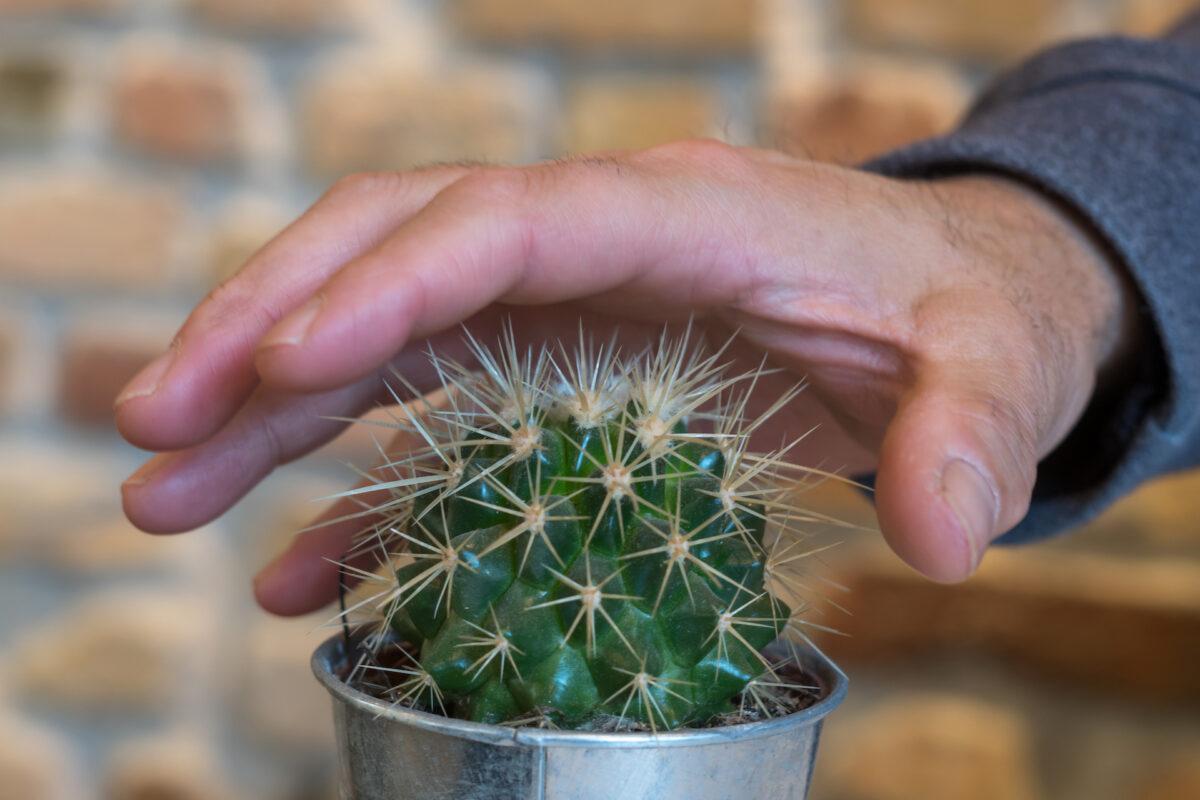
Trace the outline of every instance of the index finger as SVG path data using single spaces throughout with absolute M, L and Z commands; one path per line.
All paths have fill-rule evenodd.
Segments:
M 494 303 L 544 305 L 580 300 L 585 308 L 657 320 L 726 305 L 738 297 L 750 274 L 741 262 L 748 256 L 735 248 L 744 219 L 730 215 L 712 190 L 721 172 L 711 163 L 706 171 L 668 151 L 614 164 L 587 162 L 477 172 L 446 189 L 379 246 L 347 265 L 306 304 L 283 320 L 261 340 L 257 360 L 260 375 L 273 386 L 311 392 L 335 386 L 370 373 L 413 339 L 423 338 L 467 318 Z M 725 145 L 705 152 L 725 157 Z
M 235 276 L 215 289 L 191 314 L 166 352 L 148 365 L 127 385 L 116 401 L 116 426 L 129 442 L 150 450 L 173 450 L 191 446 L 214 435 L 247 399 L 258 381 L 253 362 L 254 347 L 264 332 L 299 305 L 346 262 L 375 246 L 387 233 L 425 205 L 437 192 L 469 171 L 466 166 L 441 166 L 408 173 L 386 173 L 352 176 L 337 183 L 315 205 L 256 254 Z

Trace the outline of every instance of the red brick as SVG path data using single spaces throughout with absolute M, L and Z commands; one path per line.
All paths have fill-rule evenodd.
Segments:
M 566 151 L 585 152 L 604 149 L 638 149 L 673 140 L 713 135 L 720 115 L 719 101 L 715 87 L 696 80 L 640 77 L 636 78 L 594 78 L 575 82 L 569 87 L 566 111 Z
M 233 159 L 238 153 L 243 114 L 244 88 L 235 65 L 217 54 L 185 53 L 136 47 L 121 60 L 114 80 L 112 101 L 115 136 L 125 145 L 154 155 L 172 157 L 190 161 L 217 161 Z
M 1027 53 L 1045 43 L 1053 34 L 1058 15 L 1067 7 L 1067 0 L 893 0 L 850 0 L 845 7 L 851 34 L 871 44 L 914 46 L 940 52 L 984 59 L 1012 59 Z
M 855 164 L 900 146 L 944 132 L 949 129 L 964 107 L 966 94 L 962 85 L 953 75 L 939 68 L 893 63 L 876 63 L 849 70 L 846 76 L 837 79 L 797 81 L 772 88 L 765 113 L 763 138 L 766 144 L 797 156 L 844 164 Z
M 63 337 L 59 377 L 59 408 L 64 418 L 77 424 L 112 425 L 113 403 L 122 387 L 149 361 L 166 350 L 180 319 L 155 315 L 113 314 L 94 314 L 73 324 Z
M 571 49 L 608 50 L 686 51 L 706 55 L 746 52 L 752 49 L 759 8 L 758 0 L 658 0 L 648 3 L 641 0 L 609 0 L 603 3 L 588 3 L 575 0 L 456 0 L 457 19 L 464 31 L 475 38 L 506 44 L 549 43 Z
M 1043 678 L 1154 702 L 1200 705 L 1200 672 L 1194 668 L 1200 656 L 1200 563 L 1177 559 L 1141 559 L 1083 554 L 1044 547 L 1017 551 L 994 549 L 989 552 L 978 575 L 958 587 L 934 584 L 910 571 L 889 553 L 877 557 L 843 553 L 844 573 L 837 577 L 851 591 L 839 599 L 852 612 L 833 623 L 849 637 L 830 637 L 827 643 L 833 657 L 851 663 L 886 663 L 959 651 L 987 653 L 1024 668 Z
M 94 171 L 62 168 L 54 173 L 5 175 L 0 182 L 0 279 L 70 290 L 98 287 L 144 290 L 160 287 L 168 280 L 183 210 L 175 193 L 165 188 Z
M 317 175 L 335 176 L 357 171 L 399 169 L 430 162 L 465 159 L 521 161 L 537 156 L 537 85 L 522 73 L 491 68 L 467 68 L 429 73 L 386 60 L 367 57 L 329 66 L 307 90 L 303 109 L 304 151 L 309 170 Z

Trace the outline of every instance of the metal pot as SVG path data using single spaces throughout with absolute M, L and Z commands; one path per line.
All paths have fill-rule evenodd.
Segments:
M 339 676 L 347 669 L 345 638 L 338 635 L 322 644 L 313 655 L 312 668 L 333 699 L 339 766 L 340 800 L 731 800 L 803 800 L 807 794 L 823 718 L 841 702 L 847 690 L 847 677 L 817 649 L 807 649 L 802 656 L 806 670 L 821 683 L 820 697 L 815 704 L 785 717 L 724 727 L 657 733 L 603 733 L 503 727 L 455 719 L 391 705 L 347 686 Z

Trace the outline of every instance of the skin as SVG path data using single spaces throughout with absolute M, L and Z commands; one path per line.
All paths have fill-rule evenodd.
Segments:
M 357 415 L 383 399 L 381 376 L 394 365 L 423 391 L 434 387 L 420 351 L 427 342 L 458 356 L 460 321 L 487 340 L 509 312 L 526 340 L 576 339 L 580 316 L 594 332 L 619 324 L 623 341 L 634 347 L 657 335 L 663 320 L 695 319 L 701 333 L 717 344 L 738 329 L 733 355 L 739 367 L 756 367 L 765 352 L 780 370 L 763 389 L 766 397 L 805 376 L 811 386 L 778 419 L 771 444 L 822 425 L 796 456 L 850 473 L 877 469 L 877 505 L 882 532 L 899 557 L 935 581 L 962 581 L 976 569 L 988 544 L 1026 515 L 1039 461 L 1068 435 L 1096 390 L 1130 349 L 1131 290 L 1099 242 L 1067 212 L 1042 195 L 1002 176 L 974 175 L 931 181 L 900 181 L 760 150 L 700 140 L 518 168 L 458 165 L 346 177 L 195 309 L 166 353 L 133 380 L 116 402 L 117 427 L 132 444 L 159 452 L 123 485 L 124 508 L 135 525 L 158 534 L 189 530 L 217 517 L 274 468 L 329 441 L 342 427 L 319 415 Z M 323 559 L 341 557 L 352 528 L 334 525 L 302 534 L 255 579 L 262 607 L 279 614 L 308 613 L 334 598 L 337 570 Z

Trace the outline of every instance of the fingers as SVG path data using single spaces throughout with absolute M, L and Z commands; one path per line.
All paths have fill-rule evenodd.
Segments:
M 309 526 L 295 537 L 287 549 L 261 570 L 254 579 L 254 590 L 257 601 L 264 610 L 282 616 L 298 616 L 318 610 L 336 598 L 342 571 L 338 564 L 346 560 L 357 534 L 372 527 L 378 520 L 377 516 L 365 512 L 364 506 L 387 499 L 377 493 L 343 498 L 334 503 Z M 398 455 L 407 452 L 419 444 L 419 440 L 406 431 L 396 436 L 386 449 L 386 453 Z M 367 552 L 358 566 L 369 569 L 374 566 Z M 362 481 L 355 488 L 369 485 L 369 481 Z M 420 407 L 413 406 L 415 413 L 421 413 Z
M 357 516 L 363 509 L 349 497 L 333 504 L 313 522 L 309 529 L 297 534 L 287 549 L 268 564 L 254 577 L 254 593 L 259 605 L 268 612 L 282 616 L 299 616 L 318 610 L 337 597 L 341 571 L 337 563 L 344 560 L 357 534 L 367 528 L 376 520 L 372 516 Z
M 155 456 L 122 485 L 123 504 L 126 515 L 140 529 L 158 534 L 191 530 L 218 517 L 279 465 L 304 454 L 333 438 L 347 423 L 320 418 L 324 416 L 356 416 L 380 398 L 384 385 L 375 375 L 346 387 L 319 395 L 293 395 L 260 388 L 235 417 L 216 436 L 193 448 Z
M 116 400 L 116 419 L 119 430 L 132 443 L 150 450 L 171 450 L 190 446 L 215 433 L 230 418 L 257 385 L 252 356 L 259 339 L 275 322 L 298 306 L 346 262 L 376 246 L 389 231 L 419 209 L 440 190 L 469 171 L 464 167 L 438 167 L 414 172 L 355 176 L 340 182 L 300 218 L 254 256 L 238 274 L 215 290 L 194 310 L 169 349 L 134 378 Z
M 458 322 L 492 303 L 547 304 L 588 298 L 588 306 L 646 313 L 659 318 L 680 309 L 703 309 L 737 296 L 746 278 L 742 252 L 736 264 L 721 237 L 738 225 L 724 218 L 716 225 L 705 199 L 713 195 L 683 186 L 677 193 L 663 188 L 665 182 L 646 180 L 636 166 L 614 166 L 603 162 L 477 172 L 449 187 L 379 246 L 348 264 L 306 305 L 287 316 L 263 338 L 256 362 L 263 379 L 282 388 L 312 390 L 326 388 L 367 374 L 409 341 Z
M 1015 378 L 1021 371 L 1015 363 L 999 360 L 973 365 L 958 363 L 951 369 L 935 368 L 926 372 L 912 391 L 904 398 L 883 442 L 877 483 L 877 506 L 884 537 L 903 560 L 932 579 L 947 582 L 962 581 L 975 571 L 989 543 L 1021 520 L 1028 510 L 1044 427 L 1033 402 Z

